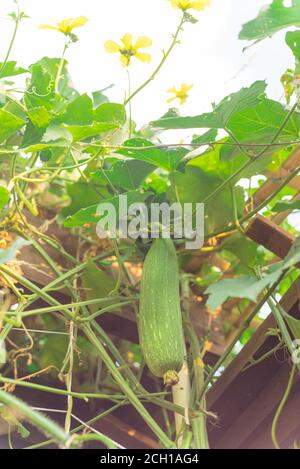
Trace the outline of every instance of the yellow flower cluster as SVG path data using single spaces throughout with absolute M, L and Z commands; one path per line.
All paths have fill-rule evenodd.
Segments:
M 120 53 L 120 59 L 123 66 L 128 67 L 131 63 L 132 58 L 134 57 L 139 60 L 146 63 L 150 63 L 151 59 L 151 55 L 147 53 L 141 52 L 140 53 L 140 49 L 150 47 L 152 44 L 152 40 L 145 36 L 139 36 L 134 43 L 133 40 L 132 34 L 126 33 L 121 39 L 121 44 L 116 43 L 115 41 L 109 40 L 105 42 L 105 48 L 108 53 Z
M 197 11 L 201 11 L 205 9 L 206 7 L 210 6 L 210 0 L 171 0 L 171 3 L 174 8 L 181 9 L 182 11 L 186 11 L 190 9 L 193 9 Z
M 169 93 L 173 93 L 175 95 L 174 96 L 168 99 L 167 102 L 171 102 L 177 99 L 179 100 L 180 105 L 182 105 L 186 102 L 188 98 L 188 94 L 189 90 L 194 86 L 192 85 L 182 84 L 180 89 L 178 90 L 177 91 L 176 87 L 173 87 L 168 90 Z

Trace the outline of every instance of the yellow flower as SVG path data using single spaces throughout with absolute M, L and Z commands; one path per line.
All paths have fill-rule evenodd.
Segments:
M 180 9 L 183 11 L 185 11 L 189 9 L 193 9 L 199 11 L 203 11 L 206 7 L 210 6 L 210 0 L 171 0 L 171 3 L 174 8 Z
M 181 89 L 178 90 L 174 87 L 170 88 L 168 91 L 169 93 L 173 93 L 175 95 L 174 96 L 168 99 L 167 102 L 171 102 L 176 99 L 177 99 L 180 101 L 180 105 L 182 105 L 187 101 L 188 97 L 188 91 L 194 86 L 192 85 L 181 84 Z
M 80 17 L 66 19 L 54 25 L 46 25 L 44 24 L 39 26 L 39 29 L 49 29 L 57 31 L 62 33 L 66 35 L 70 35 L 72 33 L 73 29 L 78 28 L 83 26 L 88 22 L 88 18 L 87 18 L 83 16 L 78 16 Z
M 151 59 L 151 55 L 147 53 L 140 52 L 138 51 L 142 48 L 150 47 L 152 44 L 152 40 L 145 36 L 139 36 L 134 44 L 132 36 L 133 35 L 126 33 L 121 40 L 121 45 L 117 44 L 115 41 L 109 40 L 105 42 L 105 48 L 108 53 L 120 53 L 120 59 L 124 67 L 130 66 L 132 57 L 134 57 L 143 62 L 150 63 Z

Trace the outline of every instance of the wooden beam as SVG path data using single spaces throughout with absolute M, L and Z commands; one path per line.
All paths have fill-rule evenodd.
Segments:
M 295 240 L 294 236 L 283 229 L 273 222 L 258 214 L 249 224 L 246 230 L 246 235 L 252 240 L 261 245 L 281 258 L 285 258 L 289 251 L 292 245 Z

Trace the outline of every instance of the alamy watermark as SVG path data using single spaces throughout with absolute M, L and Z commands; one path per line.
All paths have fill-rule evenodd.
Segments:
M 186 249 L 198 249 L 202 247 L 204 243 L 204 204 L 200 203 L 187 203 L 183 204 L 177 203 L 170 204 L 166 203 L 152 203 L 148 205 L 140 202 L 129 204 L 127 195 L 119 195 L 118 205 L 110 202 L 105 203 L 100 203 L 97 209 L 97 215 L 100 219 L 97 225 L 97 236 L 102 239 L 108 238 L 115 239 L 130 239 L 135 240 L 139 238 L 146 239 L 169 238 L 185 240 Z

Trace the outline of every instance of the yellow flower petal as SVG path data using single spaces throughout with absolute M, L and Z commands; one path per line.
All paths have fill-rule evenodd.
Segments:
M 70 18 L 63 20 L 55 25 L 40 25 L 39 28 L 42 29 L 48 29 L 55 30 L 67 35 L 71 33 L 73 29 L 83 26 L 88 22 L 87 18 L 83 16 L 80 16 L 76 18 Z
M 146 36 L 139 36 L 134 46 L 134 49 L 137 50 L 141 48 L 145 48 L 153 46 L 152 45 L 152 40 Z
M 41 25 L 39 25 L 38 28 L 41 29 L 47 29 L 59 31 L 59 28 L 55 26 L 43 24 Z
M 210 0 L 196 0 L 191 2 L 191 8 L 195 10 L 200 11 L 204 10 L 205 8 L 210 6 L 211 5 Z
M 150 63 L 152 59 L 150 54 L 146 53 L 140 53 L 138 52 L 134 54 L 135 57 L 142 62 L 146 63 Z
M 71 25 L 70 25 L 72 29 L 73 29 L 84 26 L 84 25 L 89 21 L 87 17 L 84 16 L 80 16 L 72 20 Z
M 110 53 L 114 53 L 119 52 L 121 48 L 115 41 L 109 40 L 105 42 L 104 46 L 107 52 Z
M 178 98 L 175 96 L 170 98 L 166 101 L 170 103 L 171 102 L 175 100 L 176 99 Z
M 127 50 L 128 48 L 128 50 L 132 48 L 133 42 L 132 38 L 132 34 L 126 33 L 128 34 L 125 34 L 121 40 L 124 45 Z
M 181 93 L 186 93 L 192 89 L 193 87 L 193 85 L 189 85 L 183 84 L 182 83 L 181 90 L 180 89 Z

